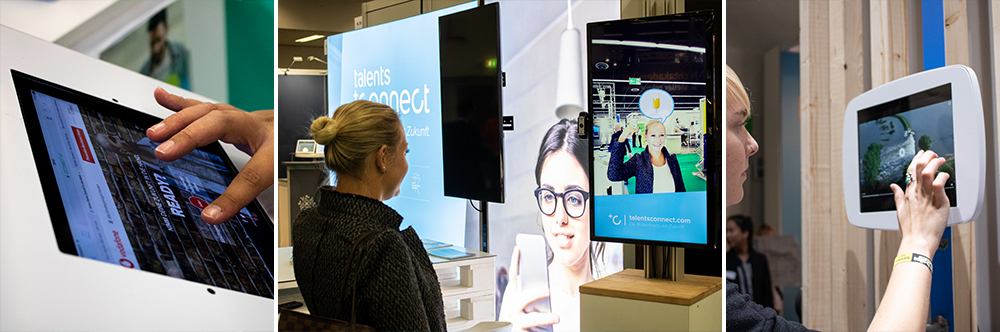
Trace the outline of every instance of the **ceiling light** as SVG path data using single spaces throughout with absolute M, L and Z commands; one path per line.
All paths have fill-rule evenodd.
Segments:
M 326 37 L 323 35 L 317 34 L 305 37 L 295 40 L 295 42 L 302 43 L 308 42 Z

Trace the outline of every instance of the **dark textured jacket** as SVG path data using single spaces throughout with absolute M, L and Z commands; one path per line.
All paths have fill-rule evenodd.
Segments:
M 321 191 L 319 205 L 301 212 L 293 226 L 293 252 L 295 277 L 305 303 L 311 314 L 349 321 L 351 310 L 351 292 L 349 287 L 340 292 L 351 247 L 355 239 L 372 230 L 391 230 L 373 237 L 365 246 L 363 259 L 357 268 L 356 322 L 374 327 L 381 331 L 445 331 L 446 327 L 443 301 L 439 281 L 420 239 L 412 228 L 398 231 L 403 218 L 391 208 L 374 199 L 358 195 L 339 193 L 326 186 Z
M 610 158 L 608 172 L 608 179 L 611 181 L 624 181 L 635 175 L 636 179 L 635 188 L 636 193 L 652 193 L 653 187 L 653 166 L 651 160 L 651 154 L 647 149 L 623 162 L 627 147 L 627 142 L 618 142 L 618 139 L 622 133 L 620 130 L 612 135 L 610 146 Z M 662 147 L 661 149 L 674 180 L 675 192 L 686 192 L 676 155 L 670 154 L 666 148 Z
M 752 301 L 748 295 L 740 293 L 736 284 L 727 281 L 726 302 L 726 331 L 809 331 L 802 325 L 796 322 L 790 322 L 779 316 L 773 309 L 764 307 Z
M 748 260 L 752 270 L 751 274 L 753 301 L 765 307 L 774 308 L 774 297 L 771 288 L 772 286 L 768 260 L 765 256 L 749 248 L 748 255 Z M 742 270 L 736 267 L 742 263 L 735 252 L 731 251 L 727 253 L 726 270 L 735 272 L 737 276 L 737 280 L 742 277 Z M 736 285 L 739 287 L 738 280 Z

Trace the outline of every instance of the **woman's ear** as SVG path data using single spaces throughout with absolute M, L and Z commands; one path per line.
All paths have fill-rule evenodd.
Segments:
M 387 152 L 387 145 L 382 145 L 379 149 L 376 154 L 376 165 L 379 172 L 383 174 L 387 172 L 387 166 L 388 164 L 386 150 Z

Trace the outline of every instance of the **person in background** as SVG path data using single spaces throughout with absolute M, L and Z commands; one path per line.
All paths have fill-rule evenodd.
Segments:
M 152 77 L 167 83 L 188 90 L 192 89 L 189 74 L 189 51 L 179 42 L 168 40 L 169 28 L 166 9 L 163 9 L 152 17 L 148 22 L 147 31 L 149 36 L 150 50 L 150 58 L 144 63 L 139 72 L 144 75 Z
M 740 293 L 748 295 L 757 303 L 765 307 L 774 308 L 776 311 L 772 290 L 772 285 L 768 261 L 766 257 L 753 249 L 753 223 L 749 216 L 735 215 L 728 218 L 726 226 L 726 238 L 728 251 L 726 257 L 726 274 L 727 280 L 738 285 Z
M 412 227 L 399 231 L 403 217 L 383 202 L 399 194 L 401 184 L 408 170 L 406 156 L 408 145 L 398 113 L 386 105 L 360 100 L 338 107 L 331 117 L 321 117 L 313 122 L 310 130 L 318 143 L 325 145 L 325 165 L 336 174 L 336 187 L 321 187 L 318 206 L 302 211 L 295 221 L 292 233 L 295 260 L 294 271 L 303 299 L 311 314 L 350 322 L 354 300 L 357 323 L 373 327 L 380 331 L 443 331 L 447 329 L 441 288 L 436 273 L 420 239 Z M 377 232 L 363 247 L 360 265 L 354 265 L 351 272 L 346 270 L 355 240 L 372 231 Z M 355 294 L 345 284 L 350 272 L 355 273 Z
M 932 261 L 947 223 L 950 204 L 943 187 L 949 176 L 946 172 L 937 173 L 938 168 L 944 164 L 945 160 L 932 151 L 920 151 L 913 158 L 906 172 L 914 179 L 904 190 L 894 183 L 889 187 L 893 190 L 901 238 L 898 254 L 920 254 Z M 894 266 L 882 300 L 869 327 L 869 331 L 924 331 L 926 326 L 932 275 L 929 267 L 914 261 L 908 261 Z M 759 146 L 745 127 L 750 115 L 750 102 L 745 89 L 735 72 L 727 64 L 726 69 L 726 174 L 725 181 L 727 206 L 735 205 L 743 199 L 744 194 L 742 184 L 747 178 L 748 158 L 757 152 Z M 726 331 L 796 331 L 807 330 L 800 323 L 786 321 L 773 310 L 755 303 L 748 295 L 740 293 L 735 283 L 727 282 L 726 307 Z

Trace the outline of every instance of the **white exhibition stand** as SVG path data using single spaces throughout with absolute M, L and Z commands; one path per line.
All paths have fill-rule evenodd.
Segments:
M 445 308 L 446 323 L 449 331 L 462 331 L 493 330 L 496 326 L 510 328 L 509 323 L 495 322 L 496 307 L 495 302 L 494 255 L 460 247 L 451 247 L 459 250 L 474 254 L 473 256 L 451 260 L 430 256 L 433 266 L 436 271 L 441 287 Z M 301 294 L 295 281 L 291 247 L 278 248 L 278 302 L 303 301 Z M 294 310 L 309 314 L 307 307 L 303 306 Z
M 169 116 L 171 112 L 157 105 L 151 93 L 159 85 L 172 93 L 208 101 L 206 98 L 0 25 L 0 266 L 0 330 L 201 330 L 273 330 L 276 317 L 274 300 L 213 287 L 217 294 L 210 294 L 205 285 L 147 272 L 126 269 L 113 265 L 61 253 L 58 249 L 29 145 L 10 72 L 14 69 L 105 99 L 115 98 L 121 104 L 161 117 Z M 241 167 L 249 158 L 230 145 L 222 144 L 237 166 Z

